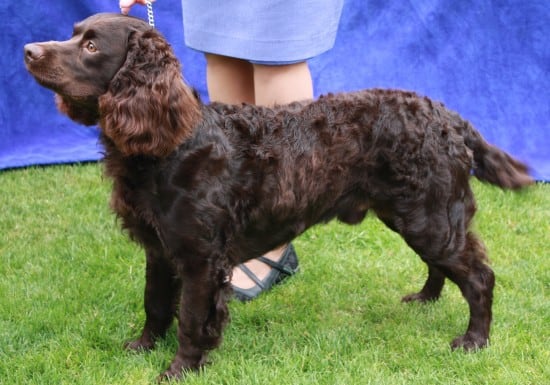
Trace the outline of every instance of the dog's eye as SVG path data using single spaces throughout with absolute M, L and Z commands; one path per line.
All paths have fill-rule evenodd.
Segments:
M 90 52 L 95 52 L 97 51 L 97 47 L 95 45 L 92 41 L 88 41 L 86 44 L 86 49 Z

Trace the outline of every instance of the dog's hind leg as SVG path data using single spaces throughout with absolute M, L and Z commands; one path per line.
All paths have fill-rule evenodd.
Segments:
M 422 289 L 418 293 L 414 293 L 404 296 L 402 299 L 403 302 L 408 302 L 417 301 L 422 303 L 439 299 L 441 292 L 445 282 L 445 274 L 436 267 L 432 265 L 428 265 L 428 277 Z
M 451 280 L 460 288 L 462 294 L 468 303 L 470 315 L 468 327 L 465 334 L 454 339 L 451 344 L 452 349 L 462 348 L 468 351 L 487 346 L 489 341 L 490 326 L 492 318 L 492 311 L 493 291 L 495 279 L 492 269 L 486 264 L 488 260 L 483 243 L 468 229 L 476 209 L 475 201 L 471 190 L 468 184 L 464 182 L 462 192 L 463 193 L 447 204 L 446 210 L 449 226 L 449 242 L 444 246 L 442 255 L 436 259 L 434 264 Z
M 172 264 L 161 255 L 155 251 L 151 250 L 146 250 L 146 282 L 144 300 L 144 304 L 146 316 L 146 321 L 141 336 L 136 340 L 126 344 L 126 348 L 130 350 L 149 350 L 154 348 L 156 339 L 164 337 L 175 316 L 176 302 L 179 290 L 179 284 Z
M 494 274 L 486 264 L 486 254 L 482 243 L 467 229 L 475 210 L 475 204 L 471 190 L 467 186 L 453 197 L 432 201 L 429 206 L 410 205 L 411 209 L 395 213 L 390 227 L 399 232 L 411 248 L 416 251 L 429 266 L 429 274 L 425 286 L 419 293 L 405 297 L 405 300 L 419 300 L 423 301 L 437 298 L 443 286 L 445 277 L 456 283 L 469 305 L 470 318 L 468 327 L 465 334 L 453 340 L 451 345 L 453 349 L 461 347 L 468 351 L 488 345 L 494 282 Z M 410 206 L 400 203 L 403 208 Z
M 494 281 L 493 271 L 484 263 L 485 257 L 485 252 L 481 243 L 472 233 L 468 232 L 465 237 L 465 241 L 459 243 L 455 249 L 445 251 L 437 257 L 431 256 L 418 250 L 422 257 L 430 260 L 429 265 L 435 266 L 439 272 L 436 276 L 430 275 L 423 290 L 415 296 L 422 298 L 427 294 L 429 298 L 435 292 L 425 291 L 426 287 L 435 283 L 436 289 L 440 289 L 443 280 L 441 274 L 457 284 L 468 304 L 470 316 L 468 327 L 465 334 L 456 338 L 451 344 L 452 349 L 461 348 L 469 350 L 485 347 L 488 343 L 490 326 L 492 315 L 492 305 Z M 430 272 L 435 271 L 431 268 Z
M 492 317 L 492 310 L 493 290 L 495 281 L 494 274 L 491 268 L 483 262 L 486 258 L 484 247 L 479 239 L 473 233 L 467 232 L 465 245 L 460 254 L 458 254 L 460 259 L 459 263 L 446 263 L 449 261 L 442 261 L 440 267 L 447 277 L 457 284 L 468 303 L 470 312 L 470 317 L 468 327 L 465 334 L 454 339 L 451 344 L 452 349 L 463 348 L 466 350 L 473 350 L 487 346 L 489 339 L 490 326 Z
M 422 258 L 428 267 L 428 277 L 423 287 L 419 292 L 406 295 L 402 298 L 402 302 L 410 302 L 417 301 L 422 303 L 438 300 L 445 282 L 445 274 L 432 264 L 425 258 Z M 401 228 L 404 226 L 399 226 L 396 222 L 404 223 L 394 215 L 389 215 L 380 210 L 375 210 L 379 218 L 387 227 L 396 232 L 401 233 Z

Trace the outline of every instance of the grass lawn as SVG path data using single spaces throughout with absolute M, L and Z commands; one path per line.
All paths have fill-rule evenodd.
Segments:
M 185 384 L 343 384 L 427 385 L 432 384 L 513 385 L 550 384 L 550 185 L 538 185 L 519 193 L 505 192 L 474 181 L 479 210 L 474 224 L 488 248 L 496 278 L 491 347 L 476 353 L 450 352 L 449 341 L 466 330 L 469 311 L 455 284 L 447 282 L 440 302 L 426 305 L 400 303 L 401 296 L 420 289 L 426 277 L 426 268 L 401 239 L 371 217 L 355 228 L 334 222 L 310 230 L 294 241 L 301 263 L 301 273 L 250 304 L 231 303 L 232 322 L 227 328 L 222 346 L 211 354 L 211 362 L 200 375 L 188 375 Z M 168 365 L 176 349 L 175 327 L 153 353 L 133 354 L 122 350 L 123 342 L 138 336 L 143 322 L 142 295 L 144 283 L 144 258 L 141 250 L 126 239 L 108 208 L 110 183 L 102 177 L 98 163 L 0 172 L 0 380 L 0 384 L 150 384 Z

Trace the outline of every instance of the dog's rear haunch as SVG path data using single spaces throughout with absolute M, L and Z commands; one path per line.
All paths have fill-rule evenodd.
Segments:
M 165 334 L 177 313 L 179 348 L 164 377 L 180 377 L 186 370 L 199 369 L 206 361 L 207 353 L 219 345 L 228 316 L 227 302 L 232 292 L 228 281 L 234 266 L 288 242 L 312 225 L 336 218 L 346 223 L 360 223 L 369 209 L 392 230 L 398 233 L 428 266 L 428 278 L 420 292 L 405 296 L 402 300 L 424 302 L 438 299 L 446 278 L 458 285 L 469 306 L 470 318 L 466 332 L 452 341 L 451 348 L 476 349 L 488 345 L 494 282 L 493 271 L 486 265 L 486 252 L 480 240 L 468 229 L 476 208 L 469 181 L 471 175 L 502 188 L 516 189 L 533 183 L 526 166 L 485 141 L 470 124 L 441 104 L 407 91 L 371 90 L 322 97 L 316 101 L 295 103 L 270 109 L 249 105 L 203 104 L 183 80 L 178 62 L 165 38 L 141 20 L 121 15 L 98 14 L 76 24 L 73 37 L 69 41 L 28 44 L 25 48 L 26 67 L 39 83 L 55 91 L 59 109 L 77 122 L 100 125 L 105 152 L 105 172 L 113 181 L 112 206 L 130 236 L 144 247 L 146 255 L 145 324 L 141 337 L 127 345 L 129 349 L 149 349 Z

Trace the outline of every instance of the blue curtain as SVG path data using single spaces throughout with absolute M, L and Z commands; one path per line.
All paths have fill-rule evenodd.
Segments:
M 418 0 L 414 1 L 346 0 L 336 44 L 332 50 L 310 61 L 316 94 L 379 87 L 409 89 L 441 101 L 473 123 L 489 141 L 527 162 L 538 180 L 550 181 L 550 0 Z M 101 0 L 87 1 L 59 0 L 54 2 L 29 1 L 25 2 L 3 1 L 0 5 L 0 17 L 3 22 L 0 44 L 2 51 L 0 62 L 2 85 L 0 92 L 0 169 L 46 164 L 97 160 L 102 158 L 101 149 L 97 142 L 97 128 L 79 126 L 57 112 L 54 105 L 52 92 L 40 87 L 25 70 L 23 62 L 24 43 L 49 40 L 64 40 L 70 37 L 73 23 L 97 12 L 118 12 L 118 0 Z M 182 63 L 185 79 L 207 99 L 205 80 L 205 63 L 202 54 L 184 47 L 180 0 L 158 0 L 154 5 L 156 25 L 170 41 Z M 135 6 L 132 15 L 146 19 L 146 8 Z

